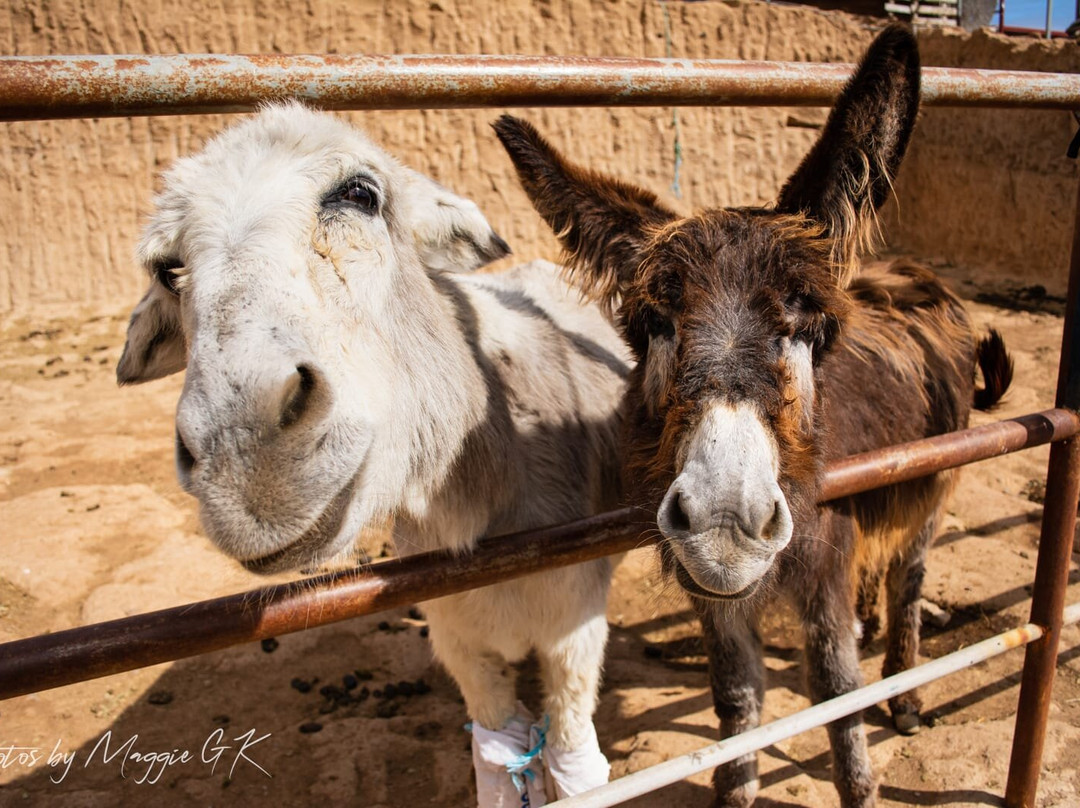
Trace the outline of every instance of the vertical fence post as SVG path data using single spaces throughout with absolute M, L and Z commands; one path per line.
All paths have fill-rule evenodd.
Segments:
M 1057 657 L 1080 489 L 1080 436 L 1052 445 L 1050 458 L 1030 621 L 1047 629 L 1043 637 L 1027 646 L 1005 798 L 1008 808 L 1034 808 Z M 1056 402 L 1059 407 L 1080 409 L 1080 280 L 1080 198 L 1078 194 Z

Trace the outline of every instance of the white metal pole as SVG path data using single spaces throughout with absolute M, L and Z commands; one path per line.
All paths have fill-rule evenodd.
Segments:
M 1045 37 L 1048 39 L 1052 38 L 1052 16 L 1053 0 L 1047 0 L 1046 13 L 1046 22 Z
M 810 729 L 818 727 L 1035 640 L 1042 636 L 1044 629 L 1034 624 L 1027 624 L 893 676 L 744 733 L 623 777 L 598 788 L 549 804 L 561 808 L 607 808 L 658 789 L 781 741 Z M 1080 622 L 1080 602 L 1065 608 L 1064 625 Z

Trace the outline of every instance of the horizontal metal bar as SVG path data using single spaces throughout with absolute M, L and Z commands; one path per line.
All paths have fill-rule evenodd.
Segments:
M 852 456 L 830 464 L 821 487 L 821 501 L 829 501 L 873 488 L 913 479 L 937 471 L 1047 443 L 1061 441 L 1080 432 L 1080 417 L 1073 411 L 1059 408 L 1022 416 L 931 438 L 911 442 Z
M 750 61 L 579 57 L 422 55 L 163 55 L 0 57 L 0 121 L 249 111 L 265 100 L 288 97 L 303 99 L 326 109 L 390 109 L 564 106 L 779 105 L 823 106 L 831 104 L 853 71 L 853 65 Z M 974 106 L 1080 110 L 1080 75 L 1071 74 L 927 67 L 922 72 L 923 103 L 930 106 Z
M 566 566 L 629 550 L 640 543 L 637 537 L 647 526 L 645 513 L 627 508 L 560 526 L 483 540 L 471 554 L 423 553 L 350 570 L 20 640 L 0 645 L 0 700 L 37 691 L 216 650 L 241 643 L 294 632 L 497 583 L 543 569 Z
M 1045 29 L 1039 28 L 1006 25 L 998 29 L 1000 33 L 1020 35 L 1032 35 L 1041 37 L 1045 37 Z M 1051 38 L 1058 39 L 1064 39 L 1071 38 L 1068 33 L 1062 30 L 1053 30 L 1051 33 Z
M 628 775 L 593 790 L 549 804 L 563 808 L 607 808 L 713 768 L 843 717 L 1038 639 L 1043 633 L 1043 627 L 1030 623 L 926 663 L 746 732 Z M 1068 624 L 1080 621 L 1080 602 L 1065 609 L 1064 622 Z
M 310 628 L 500 582 L 545 569 L 580 563 L 654 542 L 655 515 L 629 508 L 562 525 L 482 540 L 471 554 L 425 553 L 352 570 L 0 644 L 0 700 Z M 868 490 L 966 462 L 970 462 L 1065 438 L 1080 432 L 1080 418 L 1068 410 L 1050 410 L 926 440 L 856 456 L 830 466 L 825 475 L 822 500 Z
M 924 5 L 920 4 L 913 16 L 917 18 L 920 17 L 951 17 L 955 19 L 958 14 L 958 9 L 954 6 L 947 6 L 937 7 Z M 890 4 L 886 4 L 886 10 L 888 10 Z

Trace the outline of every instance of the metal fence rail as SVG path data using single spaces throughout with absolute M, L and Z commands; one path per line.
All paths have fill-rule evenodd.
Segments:
M 801 733 L 854 713 L 913 689 L 1037 640 L 1043 636 L 1043 628 L 1033 623 L 1029 623 L 840 696 L 697 750 L 625 776 L 588 792 L 548 804 L 565 808 L 607 808 L 765 748 Z M 1068 607 L 1063 622 L 1070 624 L 1080 621 L 1080 603 Z
M 647 59 L 475 56 L 77 56 L 0 58 L 0 121 L 244 111 L 269 98 L 297 97 L 330 109 L 383 109 L 536 106 L 763 105 L 824 105 L 834 99 L 853 69 L 848 65 Z M 636 546 L 643 517 L 629 509 L 566 525 L 483 542 L 474 555 L 449 561 L 440 555 L 416 556 L 350 573 L 266 589 L 0 645 L 0 699 L 41 690 L 489 584 L 549 566 L 570 564 Z M 1018 629 L 1027 647 L 1006 797 L 1008 807 L 1034 806 L 1059 641 L 1080 486 L 1080 321 L 1080 205 L 1078 200 L 1056 409 L 850 458 L 830 467 L 821 499 L 828 500 L 1011 451 L 1052 442 L 1030 625 Z M 1080 110 L 1080 75 L 925 68 L 922 99 L 926 105 Z M 790 719 L 807 728 L 835 719 L 825 703 Z M 947 665 L 931 664 L 907 673 L 939 679 Z M 1012 634 L 986 643 L 1013 643 Z
M 466 556 L 441 552 L 427 552 L 357 570 L 318 577 L 26 639 L 0 644 L 0 700 L 307 629 L 500 582 L 544 569 L 580 563 L 653 542 L 641 536 L 653 517 L 643 511 L 627 508 L 564 525 L 482 540 L 474 552 Z M 1059 408 L 850 457 L 829 466 L 822 485 L 822 502 L 924 475 L 930 470 L 952 467 L 1060 440 L 1080 433 L 1080 416 Z
M 508 56 L 226 55 L 0 57 L 0 121 L 61 118 L 154 115 L 249 111 L 262 101 L 285 97 L 304 99 L 326 109 L 401 109 L 542 106 L 768 105 L 817 106 L 830 104 L 853 72 L 853 65 L 716 60 Z M 922 71 L 922 104 L 930 106 L 968 106 L 1073 110 L 1080 108 L 1080 75 L 929 67 Z

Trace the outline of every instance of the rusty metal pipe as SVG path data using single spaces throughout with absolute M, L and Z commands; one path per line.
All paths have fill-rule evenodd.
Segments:
M 566 566 L 628 550 L 640 543 L 637 537 L 646 526 L 644 513 L 627 508 L 559 526 L 480 541 L 476 551 L 466 556 L 437 553 L 424 553 L 359 569 L 312 578 L 7 643 L 0 645 L 0 699 L 11 697 L 224 648 L 233 645 L 314 627 L 511 579 L 544 568 Z
M 482 540 L 474 552 L 463 556 L 427 553 L 335 574 L 0 644 L 0 700 L 221 649 L 229 646 L 314 627 L 504 581 L 543 569 L 571 565 L 651 543 L 655 538 L 653 515 L 637 509 L 624 509 L 555 527 Z M 1064 410 L 1052 410 L 849 458 L 829 468 L 825 476 L 823 501 L 911 478 L 941 468 L 983 459 L 1068 437 L 1080 431 L 1080 418 Z M 881 471 L 873 473 L 874 463 L 881 463 Z
M 930 473 L 1034 446 L 1062 440 L 1080 432 L 1080 419 L 1075 412 L 1064 409 L 1052 409 L 932 438 L 924 439 L 852 456 L 829 465 L 822 484 L 820 500 L 824 502 L 874 488 L 913 479 Z
M 1028 646 L 1026 651 L 1005 798 L 1008 808 L 1031 808 L 1035 806 L 1042 754 L 1056 669 L 1058 649 L 1080 493 L 1080 438 L 1074 438 L 1051 447 L 1044 509 L 1030 621 L 1046 628 L 1043 638 Z M 1056 399 L 1058 406 L 1080 410 L 1080 189 L 1079 185 Z
M 327 109 L 401 109 L 542 106 L 716 106 L 749 105 L 830 106 L 853 71 L 853 65 L 715 60 L 577 57 L 427 55 L 115 55 L 0 57 L 0 121 L 64 118 L 235 112 L 248 111 L 264 100 L 289 97 L 302 99 Z M 1073 110 L 1080 108 L 1080 75 L 1031 72 L 928 67 L 923 70 L 922 103 L 927 106 L 968 106 Z
M 1009 25 L 998 28 L 1000 32 L 1006 34 L 1043 36 L 1047 35 L 1044 29 Z M 1069 38 L 1068 34 L 1064 31 L 1052 30 L 1047 38 L 1060 39 L 1064 39 Z

